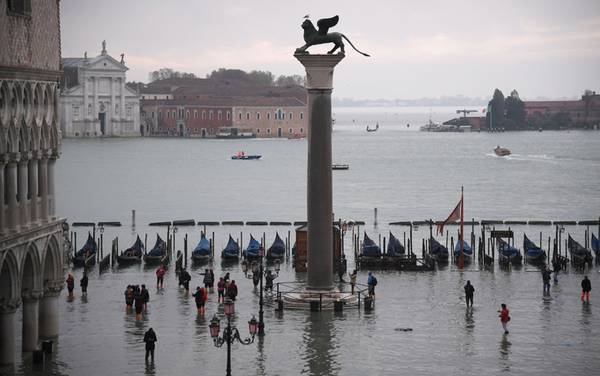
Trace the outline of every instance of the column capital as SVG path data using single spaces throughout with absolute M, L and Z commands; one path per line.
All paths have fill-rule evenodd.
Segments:
M 299 60 L 301 64 L 305 67 L 307 76 L 306 89 L 317 89 L 321 90 L 326 89 L 332 90 L 333 86 L 333 75 L 334 67 L 346 56 L 343 54 L 321 54 L 313 55 L 306 53 L 297 53 L 293 56 Z
M 15 152 L 13 153 L 8 153 L 8 159 L 7 163 L 17 163 L 20 161 L 21 157 L 20 153 L 19 152 Z
M 0 313 L 14 313 L 20 305 L 22 299 L 18 298 L 14 299 L 15 298 L 8 299 L 4 298 L 0 298 Z
M 45 297 L 49 297 L 58 296 L 63 288 L 62 280 L 61 282 L 55 282 L 57 281 L 53 282 L 50 282 L 44 286 L 44 290 L 43 295 Z
M 26 163 L 32 157 L 32 153 L 30 152 L 21 152 L 20 155 L 20 163 Z
M 34 302 L 37 301 L 42 298 L 43 294 L 42 295 L 42 291 L 37 290 L 33 290 L 31 291 L 27 291 L 22 294 L 22 299 L 24 303 Z
M 39 150 L 35 150 L 31 152 L 31 159 L 33 160 L 37 160 L 41 158 L 42 154 L 43 153 Z

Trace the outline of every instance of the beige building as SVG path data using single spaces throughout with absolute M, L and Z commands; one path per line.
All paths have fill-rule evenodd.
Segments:
M 295 98 L 249 98 L 247 99 L 240 99 L 241 105 L 233 106 L 233 121 L 232 127 L 236 128 L 245 133 L 253 133 L 256 137 L 263 138 L 305 138 L 308 130 L 307 106 L 299 100 Z

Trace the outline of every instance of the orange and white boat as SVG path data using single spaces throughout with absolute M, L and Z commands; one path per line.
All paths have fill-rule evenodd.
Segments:
M 509 149 L 500 147 L 501 146 L 497 146 L 494 150 L 495 154 L 498 156 L 507 156 L 511 154 L 511 152 Z

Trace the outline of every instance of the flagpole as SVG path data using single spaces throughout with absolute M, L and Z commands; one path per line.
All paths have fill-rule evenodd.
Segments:
M 459 266 L 461 269 L 464 265 L 464 235 L 463 237 L 464 229 L 464 199 L 463 194 L 464 190 L 462 185 L 461 187 L 461 191 L 460 212 L 460 221 L 461 219 L 460 226 L 460 232 L 461 252 L 459 258 Z

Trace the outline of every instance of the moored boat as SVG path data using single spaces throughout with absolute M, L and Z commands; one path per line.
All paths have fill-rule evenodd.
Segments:
M 235 154 L 236 155 L 231 156 L 231 159 L 234 160 L 257 160 L 261 158 L 261 155 L 246 155 L 245 152 L 241 151 L 240 151 Z
M 495 154 L 498 156 L 507 156 L 511 154 L 511 152 L 509 149 L 500 147 L 501 146 L 497 146 L 494 150 Z
M 470 245 L 465 241 L 463 241 L 463 259 L 465 263 L 469 263 L 471 262 L 472 254 L 472 249 Z M 461 251 L 461 247 L 460 240 L 458 240 L 455 246 L 454 251 L 454 257 L 455 261 L 458 261 L 460 257 Z
M 534 243 L 525 235 L 524 236 L 523 249 L 527 263 L 536 264 L 545 264 L 547 257 L 546 251 L 539 247 Z
M 117 261 L 120 266 L 125 266 L 141 262 L 143 256 L 144 250 L 144 246 L 139 236 L 138 235 L 136 240 L 132 246 L 124 251 L 119 255 L 117 257 Z
M 366 232 L 364 234 L 364 238 L 361 249 L 361 258 L 381 258 L 382 254 L 381 249 L 373 240 L 369 238 Z
M 223 260 L 228 260 L 235 261 L 239 259 L 240 248 L 236 241 L 229 234 L 229 238 L 228 242 L 226 246 L 222 251 L 221 256 Z
M 600 241 L 592 232 L 591 241 L 591 246 L 596 258 L 596 264 L 600 263 Z
M 261 245 L 256 239 L 255 240 L 251 234 L 250 236 L 250 240 L 248 245 L 246 249 L 243 250 L 243 257 L 248 260 L 249 259 L 256 259 L 260 257 Z
M 96 262 L 97 243 L 88 231 L 88 237 L 86 242 L 80 250 L 76 252 L 72 260 L 74 267 L 88 267 L 95 264 Z
M 148 265 L 156 265 L 162 263 L 168 259 L 167 250 L 167 246 L 165 241 L 161 239 L 161 238 L 157 233 L 157 238 L 154 246 L 147 254 L 143 256 L 144 262 Z
M 389 242 L 387 246 L 387 251 L 386 255 L 392 257 L 405 257 L 405 248 L 397 238 L 390 231 L 389 236 Z
M 201 238 L 199 242 L 192 252 L 191 256 L 192 262 L 197 264 L 209 262 L 212 257 L 210 241 L 206 237 L 204 233 L 202 233 Z
M 514 265 L 518 265 L 522 263 L 522 256 L 520 250 L 513 246 L 512 246 L 507 242 L 499 238 L 498 253 L 499 263 L 503 264 L 507 264 L 509 263 Z
M 277 232 L 276 231 L 276 236 L 274 241 L 272 245 L 268 248 L 266 256 L 268 260 L 283 260 L 285 256 L 285 253 L 286 249 L 284 241 L 280 238 Z
M 581 245 L 576 241 L 569 235 L 568 240 L 567 247 L 571 255 L 571 259 L 573 263 L 578 266 L 582 266 L 586 263 L 591 264 L 593 258 L 590 250 L 587 249 Z
M 429 252 L 431 257 L 435 259 L 439 263 L 447 263 L 449 258 L 449 253 L 447 248 L 438 242 L 435 238 L 431 237 L 429 247 L 430 248 Z

